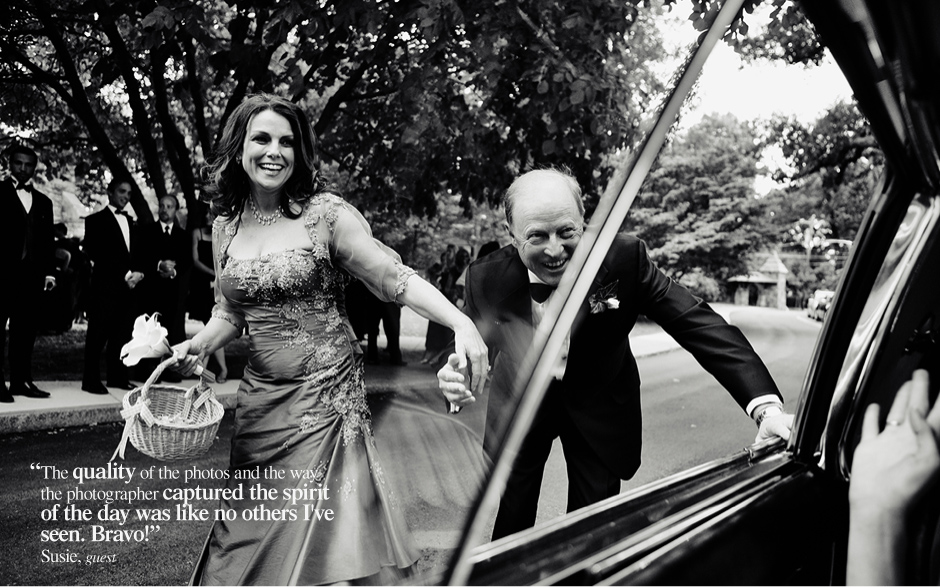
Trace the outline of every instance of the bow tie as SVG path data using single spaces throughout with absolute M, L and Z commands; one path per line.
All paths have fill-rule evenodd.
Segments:
M 529 284 L 529 289 L 530 295 L 534 301 L 540 304 L 544 302 L 551 294 L 555 289 L 556 287 L 545 284 L 533 282 Z

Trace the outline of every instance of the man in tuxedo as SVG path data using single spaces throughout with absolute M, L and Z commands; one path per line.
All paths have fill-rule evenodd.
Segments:
M 140 231 L 140 267 L 144 273 L 145 313 L 160 312 L 160 324 L 168 329 L 168 342 L 172 345 L 185 341 L 185 300 L 188 293 L 189 275 L 192 265 L 192 247 L 191 240 L 185 230 L 178 224 L 176 217 L 179 206 L 176 196 L 168 195 L 160 199 L 158 212 L 159 222 L 142 227 Z
M 0 325 L 6 326 L 9 318 L 9 339 L 10 389 L 6 387 L 5 379 L 0 395 L 0 402 L 14 402 L 13 394 L 36 398 L 47 398 L 50 394 L 39 389 L 32 380 L 31 362 L 36 333 L 41 292 L 55 288 L 54 265 L 53 207 L 50 199 L 32 186 L 30 182 L 38 164 L 38 156 L 31 148 L 16 144 L 9 152 L 10 177 L 0 183 L 0 272 L 5 285 L 0 290 Z M 4 354 L 5 338 L 0 335 L 0 375 Z
M 706 304 L 660 272 L 649 258 L 644 242 L 623 233 L 616 238 L 571 329 L 560 364 L 514 464 L 498 511 L 493 540 L 534 525 L 543 471 L 554 439 L 560 437 L 568 469 L 568 512 L 618 494 L 621 480 L 632 478 L 640 465 L 641 435 L 640 377 L 628 336 L 641 312 L 659 324 L 704 366 L 759 425 L 759 438 L 788 437 L 792 416 L 782 413 L 783 399 L 765 366 L 738 329 L 728 324 Z M 486 412 L 485 450 L 492 454 L 517 401 L 513 390 L 516 377 L 554 287 L 558 285 L 585 228 L 580 188 L 573 177 L 557 170 L 538 170 L 519 176 L 506 193 L 503 206 L 513 243 L 471 264 L 466 275 L 466 310 L 488 345 L 493 362 Z M 448 400 L 462 406 L 474 400 L 457 371 L 457 358 L 454 354 L 439 374 L 441 388 Z
M 185 325 L 186 299 L 192 265 L 192 240 L 183 228 L 178 224 L 176 217 L 179 206 L 177 198 L 171 194 L 160 198 L 158 213 L 159 221 L 139 228 L 139 262 L 135 264 L 144 272 L 142 311 L 150 314 L 159 313 L 159 323 L 168 330 L 167 340 L 172 345 L 183 342 L 186 338 Z M 179 381 L 179 375 L 174 372 L 166 371 L 162 377 L 164 381 Z M 156 362 L 143 362 L 147 369 L 152 370 Z
M 131 390 L 127 367 L 120 361 L 120 350 L 131 338 L 135 307 L 134 289 L 143 278 L 143 273 L 132 269 L 132 252 L 137 245 L 136 229 L 124 209 L 130 198 L 132 184 L 128 180 L 114 179 L 107 186 L 109 205 L 85 219 L 85 234 L 83 246 L 93 265 L 91 279 L 82 389 L 92 394 L 107 394 L 108 390 L 101 381 L 99 368 L 102 351 L 106 348 L 107 386 L 123 390 Z

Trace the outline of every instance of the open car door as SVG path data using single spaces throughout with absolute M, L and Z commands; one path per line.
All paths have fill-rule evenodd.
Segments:
M 937 333 L 940 314 L 940 242 L 938 202 L 940 103 L 936 73 L 940 60 L 940 5 L 929 1 L 815 0 L 803 8 L 844 72 L 886 155 L 886 173 L 873 195 L 805 378 L 791 439 L 773 441 L 669 477 L 492 543 L 479 545 L 483 521 L 498 503 L 511 463 L 549 381 L 551 366 L 608 245 L 616 234 L 708 52 L 740 10 L 743 0 L 728 0 L 700 44 L 656 124 L 613 190 L 608 190 L 572 263 L 578 278 L 559 289 L 569 300 L 557 312 L 558 319 L 535 343 L 538 352 L 526 388 L 490 480 L 447 576 L 451 584 L 727 584 L 843 584 L 845 580 L 848 474 L 864 408 L 873 401 L 888 407 L 898 387 L 918 366 L 932 370 L 932 382 L 940 381 Z M 937 584 L 937 504 L 926 506 L 913 533 L 909 583 Z

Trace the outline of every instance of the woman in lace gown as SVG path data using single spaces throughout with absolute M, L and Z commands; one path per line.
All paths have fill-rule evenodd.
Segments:
M 220 294 L 206 329 L 176 348 L 183 374 L 192 373 L 211 352 L 248 330 L 250 357 L 238 393 L 228 486 L 232 495 L 221 499 L 220 510 L 231 515 L 215 522 L 192 580 L 202 584 L 324 584 L 370 577 L 385 567 L 408 568 L 419 557 L 393 491 L 388 487 L 373 435 L 363 380 L 362 353 L 345 313 L 343 293 L 349 278 L 359 279 L 382 300 L 395 300 L 455 330 L 458 353 L 472 364 L 473 373 L 486 374 L 486 348 L 471 321 L 374 238 L 361 214 L 336 195 L 323 191 L 317 175 L 316 137 L 305 115 L 296 105 L 270 95 L 254 95 L 232 113 L 210 171 L 212 204 L 218 215 L 212 230 Z

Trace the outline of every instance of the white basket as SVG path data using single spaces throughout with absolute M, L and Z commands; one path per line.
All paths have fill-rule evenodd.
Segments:
M 179 460 L 197 457 L 207 452 L 214 440 L 225 409 L 216 398 L 213 390 L 202 377 L 195 386 L 188 389 L 174 386 L 153 385 L 165 368 L 176 361 L 172 357 L 159 364 L 144 385 L 127 393 L 123 398 L 121 415 L 126 421 L 121 441 L 111 460 L 119 456 L 123 459 L 127 441 L 144 454 L 163 461 Z

